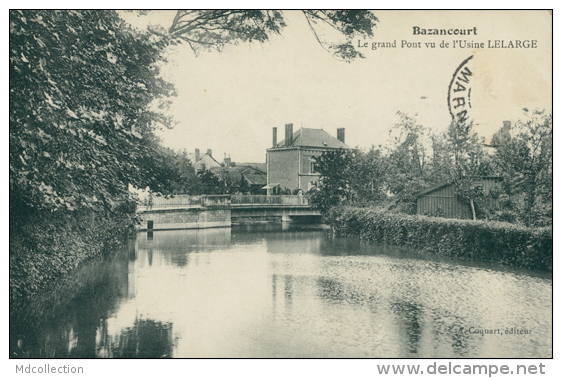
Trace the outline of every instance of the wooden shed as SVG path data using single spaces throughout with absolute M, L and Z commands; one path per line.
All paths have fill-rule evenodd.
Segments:
M 463 202 L 457 194 L 453 182 L 443 182 L 428 188 L 417 193 L 417 214 L 434 216 L 440 214 L 447 218 L 472 219 L 472 213 L 470 204 Z M 504 178 L 500 176 L 486 176 L 479 180 L 474 182 L 474 186 L 481 186 L 485 194 L 489 193 L 490 189 L 500 183 Z

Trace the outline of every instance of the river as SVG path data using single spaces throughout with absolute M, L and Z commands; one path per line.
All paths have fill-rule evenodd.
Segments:
M 429 357 L 490 357 L 552 357 L 552 278 L 550 274 L 508 268 L 487 264 L 469 263 L 418 256 L 402 249 L 371 244 L 355 239 L 333 238 L 330 232 L 321 228 L 282 224 L 255 224 L 216 229 L 142 232 L 124 250 L 105 260 L 87 265 L 50 293 L 31 303 L 10 319 L 10 356 L 17 357 L 89 358 L 94 357 L 353 357 L 406 358 Z

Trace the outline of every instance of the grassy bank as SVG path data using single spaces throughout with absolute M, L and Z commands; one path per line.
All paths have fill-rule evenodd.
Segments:
M 355 237 L 374 242 L 409 247 L 419 252 L 457 259 L 499 263 L 519 267 L 552 271 L 552 228 L 528 228 L 508 223 L 498 222 L 461 220 L 398 214 L 364 208 L 341 207 L 332 209 L 326 217 L 326 222 L 333 228 L 337 235 Z
M 129 225 L 132 219 L 126 215 L 112 219 L 96 216 L 92 214 L 54 214 L 37 214 L 30 216 L 24 224 L 20 224 L 17 229 L 10 229 L 10 305 L 24 302 L 28 299 L 52 288 L 62 279 L 75 271 L 84 264 L 94 259 L 98 259 L 108 255 L 126 241 L 131 232 Z

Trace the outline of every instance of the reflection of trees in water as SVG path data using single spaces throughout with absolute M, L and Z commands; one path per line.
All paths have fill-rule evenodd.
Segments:
M 295 225 L 291 223 L 265 223 L 263 224 L 241 224 L 232 227 L 233 244 L 261 244 L 266 242 L 267 246 L 267 252 L 272 253 L 281 253 L 302 252 L 318 254 L 318 247 L 320 240 L 325 234 L 320 225 L 309 226 Z
M 436 259 L 428 255 L 423 255 L 407 247 L 388 245 L 370 242 L 357 238 L 348 238 L 332 237 L 332 233 L 325 233 L 321 241 L 320 250 L 322 255 L 327 256 L 388 256 L 401 258 L 430 259 Z
M 432 324 L 433 330 L 433 343 L 451 347 L 455 358 L 469 357 L 470 353 L 469 352 L 476 349 L 481 339 L 476 337 L 470 337 L 466 333 L 465 335 L 467 320 L 450 312 L 450 311 L 443 310 L 441 311 L 430 311 L 428 312 L 431 317 L 430 323 Z
M 464 323 L 456 322 L 449 330 L 451 336 L 452 342 L 452 346 L 455 356 L 462 357 L 466 357 L 468 354 L 469 348 L 474 342 L 474 340 L 470 340 L 464 332 L 462 325 Z
M 317 280 L 318 293 L 318 297 L 325 301 L 336 302 L 342 302 L 346 301 L 346 294 L 343 285 L 339 282 L 331 278 L 323 277 L 319 277 Z
M 281 285 L 281 281 L 283 286 L 280 290 L 282 290 L 284 295 L 284 306 L 287 313 L 289 313 L 292 311 L 292 307 L 294 294 L 294 286 L 293 288 L 294 281 L 294 277 L 291 275 L 282 275 L 272 274 L 272 296 L 274 312 L 275 310 L 277 299 L 277 290 L 278 292 L 277 284 Z
M 418 350 L 421 338 L 422 328 L 422 312 L 420 306 L 414 303 L 408 302 L 397 302 L 392 304 L 392 309 L 402 322 L 401 323 L 405 328 L 407 340 L 408 350 L 411 354 L 416 355 L 418 354 Z
M 99 347 L 99 352 L 101 357 L 124 358 L 171 358 L 173 350 L 172 327 L 172 323 L 155 321 L 150 319 L 136 319 L 133 327 L 128 327 L 122 330 L 120 335 L 114 337 L 107 335 L 107 329 L 103 327 L 104 330 Z
M 391 305 L 393 310 L 400 320 L 405 330 L 408 342 L 408 351 L 413 355 L 418 355 L 422 342 L 422 331 L 426 323 L 430 328 L 430 338 L 424 338 L 425 349 L 437 346 L 441 347 L 446 355 L 451 355 L 451 350 L 446 347 L 452 348 L 452 354 L 455 358 L 468 356 L 470 351 L 476 348 L 481 339 L 477 337 L 468 337 L 464 332 L 466 329 L 466 321 L 459 317 L 448 312 L 435 309 L 428 309 L 424 311 L 422 306 L 411 302 L 396 302 Z M 424 312 L 428 315 L 424 322 Z
M 291 275 L 284 275 L 284 282 L 285 286 L 284 288 L 285 304 L 287 311 L 292 311 L 293 295 L 294 295 L 293 290 L 293 276 Z
M 352 285 L 348 285 L 331 278 L 323 277 L 317 278 L 318 297 L 327 302 L 342 304 L 352 304 L 366 307 L 375 312 L 380 302 L 381 298 L 377 297 L 375 292 L 370 294 Z M 404 301 L 391 303 L 390 307 L 395 316 L 395 320 L 405 331 L 405 343 L 408 352 L 412 355 L 418 355 L 422 335 L 423 321 L 423 312 L 421 306 L 414 303 Z
M 142 232 L 137 235 L 139 260 L 147 259 L 149 265 L 151 267 L 156 254 L 160 256 L 167 263 L 179 267 L 184 267 L 190 264 L 190 254 L 195 252 L 210 252 L 216 250 L 223 250 L 231 248 L 231 232 L 230 228 L 218 228 L 214 229 L 190 230 L 173 230 L 165 231 L 161 230 L 147 233 Z
M 319 277 L 316 282 L 318 290 L 317 293 L 318 297 L 325 301 L 358 305 L 362 306 L 366 306 L 371 310 L 375 309 L 377 301 L 379 300 L 375 293 L 363 290 L 350 284 L 345 284 L 335 279 L 326 277 Z
M 320 245 L 323 235 L 322 230 L 318 232 L 300 233 L 285 233 L 281 232 L 277 234 L 269 234 L 266 240 L 267 248 L 267 252 L 274 254 L 303 253 L 315 255 L 320 254 Z M 239 236 L 236 241 L 240 241 Z
M 107 318 L 108 314 L 116 309 L 121 299 L 128 297 L 128 261 L 131 255 L 130 250 L 121 252 L 106 260 L 89 264 L 65 280 L 60 286 L 21 306 L 10 313 L 10 357 L 53 357 L 58 358 L 81 357 L 95 357 L 95 338 L 100 321 Z M 134 243 L 128 246 L 134 250 Z

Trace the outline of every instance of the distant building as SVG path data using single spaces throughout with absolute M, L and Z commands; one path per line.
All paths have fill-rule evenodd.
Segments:
M 511 121 L 503 121 L 503 127 L 497 132 L 492 136 L 490 143 L 482 143 L 483 150 L 491 155 L 495 154 L 498 147 L 502 144 L 508 142 L 511 138 Z
M 470 205 L 462 200 L 458 195 L 452 182 L 443 182 L 416 193 L 417 201 L 417 214 L 422 215 L 436 216 L 438 215 L 447 218 L 472 219 L 472 211 Z M 504 178 L 500 176 L 487 176 L 473 183 L 476 187 L 480 186 L 485 194 L 488 194 L 491 188 L 499 184 Z
M 245 185 L 250 194 L 266 194 L 265 190 L 261 190 L 267 183 L 267 173 L 248 165 L 238 165 L 233 166 L 232 163 L 226 165 L 227 158 L 225 158 L 225 167 L 213 167 L 211 170 L 212 173 L 219 177 L 222 182 L 229 185 L 233 192 L 231 193 L 233 194 L 239 191 L 243 180 Z
M 337 128 L 337 139 L 323 130 L 319 129 L 302 128 L 293 133 L 293 124 L 288 122 L 285 126 L 285 140 L 277 143 L 277 128 L 273 127 L 273 139 L 272 148 L 267 149 L 267 184 L 265 188 L 269 194 L 275 193 L 281 189 L 287 188 L 293 190 L 298 188 L 306 192 L 314 187 L 318 178 L 318 174 L 315 169 L 316 159 L 325 152 L 336 150 L 341 148 L 350 149 L 345 143 L 345 128 Z
M 200 151 L 197 147 L 194 153 L 189 153 L 188 156 L 196 172 L 205 171 L 209 170 L 212 168 L 221 166 L 221 164 L 216 161 L 212 156 L 212 150 L 207 148 L 207 152 L 201 156 Z
M 267 171 L 267 164 L 265 163 L 261 163 L 243 162 L 237 162 L 236 164 L 239 166 L 247 166 L 252 167 L 262 172 L 266 173 Z

